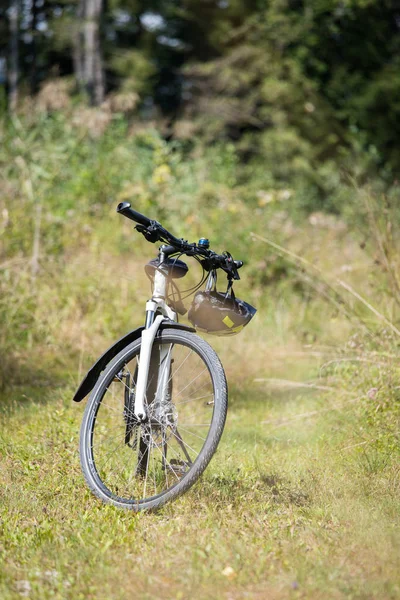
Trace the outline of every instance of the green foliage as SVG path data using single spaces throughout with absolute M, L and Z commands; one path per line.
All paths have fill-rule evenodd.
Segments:
M 241 164 L 247 165 L 242 173 L 248 184 L 254 170 L 274 189 L 295 188 L 302 197 L 301 206 L 307 210 L 321 209 L 339 212 L 343 210 L 342 183 L 350 178 L 360 185 L 378 174 L 381 190 L 390 191 L 400 164 L 398 145 L 399 45 L 397 9 L 393 2 L 372 0 L 318 1 L 273 0 L 266 2 L 236 0 L 225 2 L 115 0 L 105 5 L 102 21 L 102 54 L 107 78 L 106 91 L 112 92 L 108 102 L 115 112 L 136 113 L 146 120 L 168 115 L 169 121 L 162 124 L 165 135 L 184 140 L 186 144 L 197 134 L 207 145 L 229 140 L 235 144 Z M 57 73 L 68 79 L 77 68 L 74 45 L 81 22 L 77 17 L 78 1 L 47 0 L 40 5 L 27 5 L 20 25 L 21 89 L 36 88 L 39 81 L 44 82 Z M 3 54 L 9 41 L 5 32 L 0 50 Z M 119 91 L 126 95 L 118 102 L 114 97 Z
M 398 43 L 396 17 L 392 3 L 362 2 L 316 2 L 303 3 L 272 1 L 248 12 L 221 43 L 218 55 L 213 60 L 196 62 L 185 67 L 186 76 L 191 82 L 191 99 L 186 105 L 187 117 L 197 120 L 199 130 L 208 141 L 226 137 L 235 139 L 241 158 L 250 163 L 250 171 L 256 166 L 275 187 L 295 187 L 311 197 L 304 207 L 310 209 L 322 207 L 329 210 L 343 210 L 338 193 L 344 178 L 350 177 L 360 182 L 378 172 L 390 188 L 393 182 L 394 169 L 398 162 L 394 140 L 397 135 L 396 66 Z M 369 36 L 362 35 L 361 31 L 369 31 Z
M 151 80 L 156 71 L 155 67 L 147 57 L 137 50 L 121 51 L 113 56 L 110 61 L 110 65 L 118 76 L 123 77 L 122 89 L 126 91 L 133 91 L 142 94 L 148 92 L 152 82 Z

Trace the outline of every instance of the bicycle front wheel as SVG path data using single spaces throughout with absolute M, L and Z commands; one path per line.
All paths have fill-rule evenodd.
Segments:
M 89 487 L 102 501 L 137 511 L 157 508 L 188 490 L 201 475 L 215 452 L 223 430 L 227 409 L 227 386 L 224 372 L 219 359 L 209 344 L 195 334 L 178 330 L 160 331 L 153 344 L 145 402 L 147 420 L 140 424 L 134 417 L 135 390 L 140 350 L 140 339 L 134 342 L 121 351 L 107 367 L 96 384 L 86 408 L 81 428 L 80 449 L 82 470 Z

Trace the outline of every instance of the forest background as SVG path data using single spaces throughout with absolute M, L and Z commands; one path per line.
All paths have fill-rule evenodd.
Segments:
M 10 0 L 0 5 L 0 300 L 1 468 L 0 594 L 2 598 L 130 598 L 134 576 L 136 598 L 215 598 L 215 588 L 223 598 L 397 598 L 400 593 L 399 452 L 400 395 L 399 390 L 400 294 L 399 252 L 400 6 L 397 0 Z M 253 323 L 232 340 L 209 339 L 221 355 L 230 385 L 230 412 L 220 449 L 200 483 L 186 496 L 155 516 L 134 516 L 99 506 L 86 489 L 79 468 L 77 448 L 83 405 L 71 406 L 75 387 L 100 351 L 129 329 L 141 325 L 149 287 L 142 268 L 156 251 L 114 212 L 121 199 L 190 241 L 206 236 L 217 251 L 228 250 L 245 263 L 235 292 L 259 308 Z

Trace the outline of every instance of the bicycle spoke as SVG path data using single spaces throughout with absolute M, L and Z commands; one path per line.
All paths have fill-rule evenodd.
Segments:
M 211 393 L 200 397 L 194 398 L 189 398 L 183 401 L 178 402 L 177 401 L 176 406 L 190 402 L 195 401 L 196 401 L 210 397 L 213 397 L 213 393 Z
M 113 454 L 123 445 L 121 442 L 120 444 L 116 444 L 118 445 L 111 451 L 106 455 L 107 460 L 101 464 L 100 469 L 100 470 L 104 468 L 104 467 L 110 459 Z M 93 444 L 92 446 L 92 451 L 93 449 Z
M 176 395 L 176 397 L 180 396 L 183 391 L 184 391 L 195 381 L 206 371 L 207 371 L 207 368 L 205 368 L 190 382 Z
M 179 476 L 173 468 L 174 467 L 170 464 L 172 463 L 168 463 L 171 469 L 178 480 L 180 480 L 180 477 Z M 161 451 L 160 448 L 159 449 L 157 445 L 156 447 L 159 451 L 161 455 L 162 457 L 163 455 Z
M 192 351 L 191 349 L 185 358 L 181 363 L 178 368 L 176 368 L 172 376 L 172 373 L 168 382 L 169 384 L 173 376 L 176 376 L 179 371 L 183 365 L 193 353 L 193 349 Z
M 185 442 L 179 434 L 176 428 L 176 431 L 173 431 L 173 435 L 178 441 L 178 442 L 183 444 L 189 448 L 191 450 L 197 455 L 198 455 L 198 452 L 191 447 L 190 445 Z M 155 421 L 156 419 L 160 424 L 160 420 L 159 422 L 155 417 Z M 186 455 L 186 450 L 185 453 Z
M 190 456 L 188 452 L 187 451 L 181 436 L 177 429 L 174 433 L 174 437 L 175 436 L 185 455 L 190 464 L 192 464 L 192 461 Z
M 150 453 L 150 445 L 149 443 L 147 450 L 147 459 L 145 472 L 144 483 L 144 487 L 143 496 L 145 499 L 146 495 L 146 491 L 148 472 L 149 463 Z
M 191 427 L 210 427 L 210 423 L 204 424 L 206 423 L 199 423 L 201 424 L 195 423 L 197 424 L 185 423 L 181 423 L 180 426 L 182 430 L 182 426 L 185 425 Z
M 180 425 L 180 430 L 185 431 L 191 435 L 200 439 L 205 442 L 206 440 L 206 438 L 204 438 L 198 435 L 193 433 L 186 429 L 181 426 L 183 425 Z
M 173 434 L 181 445 L 182 443 L 185 447 L 186 448 L 190 449 L 192 452 L 196 454 L 196 459 L 200 451 L 198 451 L 193 448 L 186 442 L 183 439 L 179 434 L 177 431 L 173 433 Z M 186 451 L 184 449 L 184 451 L 186 455 Z

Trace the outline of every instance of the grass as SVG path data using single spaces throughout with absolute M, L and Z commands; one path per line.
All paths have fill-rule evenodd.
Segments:
M 235 181 L 235 162 L 219 148 L 186 156 L 150 130 L 132 136 L 121 121 L 96 141 L 74 133 L 62 115 L 37 124 L 16 122 L 2 129 L 0 211 L 0 347 L 3 355 L 0 365 L 0 597 L 5 600 L 27 597 L 36 599 L 219 598 L 395 599 L 400 595 L 399 448 L 400 403 L 399 382 L 399 284 L 397 208 L 385 204 L 385 211 L 361 190 L 349 205 L 347 219 L 316 213 L 307 217 L 296 210 L 296 194 L 288 201 L 262 203 L 257 181 L 246 189 Z M 223 360 L 230 386 L 230 405 L 224 438 L 203 477 L 187 495 L 155 514 L 132 515 L 101 504 L 87 490 L 79 467 L 78 438 L 84 404 L 74 406 L 71 397 L 86 368 L 114 339 L 143 322 L 142 308 L 150 290 L 142 268 L 155 249 L 134 233 L 130 222 L 115 217 L 116 200 L 132 200 L 136 208 L 162 221 L 176 233 L 194 239 L 207 235 L 216 250 L 233 249 L 235 258 L 248 258 L 242 280 L 235 288 L 238 296 L 255 304 L 259 310 L 254 322 L 235 339 L 210 339 Z
M 363 399 L 350 402 L 309 389 L 270 389 L 267 382 L 247 383 L 244 389 L 234 384 L 231 391 L 231 405 L 222 444 L 204 476 L 188 494 L 155 514 L 132 515 L 101 504 L 86 490 L 80 471 L 77 448 L 83 405 L 72 405 L 70 388 L 50 388 L 43 393 L 37 388 L 21 388 L 3 400 L 1 447 L 1 548 L 0 596 L 6 600 L 19 597 L 44 598 L 192 598 L 398 598 L 400 591 L 400 528 L 399 505 L 400 471 L 395 454 L 377 452 L 372 443 L 357 445 L 360 428 L 364 426 Z M 300 368 L 297 360 L 291 364 L 304 379 L 315 374 L 315 360 L 304 360 Z M 289 372 L 291 365 L 287 358 L 279 370 Z M 272 372 L 265 368 L 263 375 L 276 375 L 276 365 Z

